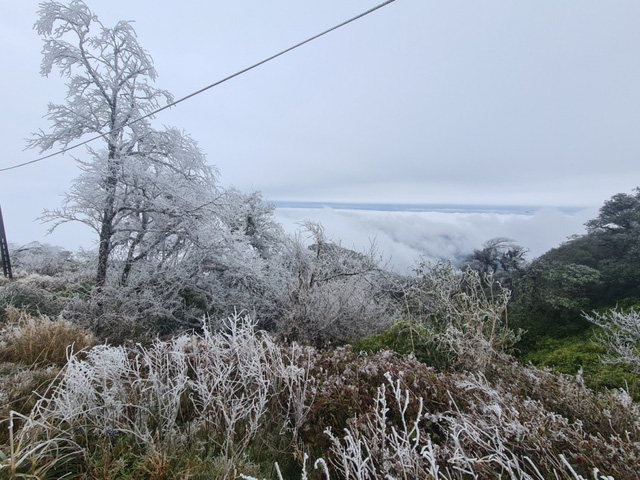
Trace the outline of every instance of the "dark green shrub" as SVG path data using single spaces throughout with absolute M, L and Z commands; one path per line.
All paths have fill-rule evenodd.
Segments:
M 601 367 L 600 356 L 606 353 L 606 349 L 587 336 L 571 336 L 573 337 L 560 338 L 544 337 L 537 342 L 532 350 L 523 357 L 523 361 L 533 363 L 534 365 L 551 367 L 558 372 L 569 374 L 576 374 L 581 368 L 586 375 L 597 372 Z
M 601 359 L 607 352 L 605 347 L 595 339 L 593 333 L 587 335 L 570 337 L 560 339 L 548 337 L 540 339 L 535 345 L 522 359 L 526 362 L 530 362 L 535 365 L 549 367 L 558 372 L 573 375 L 577 374 L 581 369 L 586 385 L 596 390 L 605 389 L 625 389 L 636 400 L 640 399 L 640 377 L 632 372 L 629 368 L 624 366 L 603 364 Z
M 372 354 L 385 350 L 390 350 L 402 355 L 413 354 L 421 362 L 427 365 L 439 368 L 448 368 L 450 364 L 448 355 L 439 345 L 434 337 L 433 331 L 424 324 L 417 323 L 407 319 L 400 319 L 395 321 L 391 328 L 379 334 L 369 336 L 353 344 L 353 351 L 361 351 Z

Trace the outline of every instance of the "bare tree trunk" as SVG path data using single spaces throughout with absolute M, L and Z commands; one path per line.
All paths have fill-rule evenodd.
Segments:
M 145 257 L 144 251 L 135 257 L 135 250 L 142 241 L 146 232 L 148 220 L 148 215 L 143 212 L 142 215 L 142 221 L 140 230 L 133 241 L 131 243 L 128 250 L 127 256 L 120 280 L 120 285 L 126 285 L 132 267 L 135 262 Z
M 103 211 L 101 228 L 99 238 L 99 242 L 98 261 L 96 279 L 96 286 L 101 287 L 105 285 L 107 273 L 109 256 L 111 252 L 111 241 L 113 234 L 113 221 L 115 217 L 114 209 L 116 194 L 116 189 L 118 181 L 117 174 L 116 147 L 114 142 L 110 142 L 108 158 L 109 164 L 109 175 L 105 180 L 105 187 L 107 195 L 105 201 L 105 206 Z M 114 132 L 112 131 L 112 137 Z
M 103 212 L 103 216 L 99 240 L 98 262 L 96 280 L 96 285 L 100 287 L 105 284 L 108 264 L 108 261 L 111 248 L 111 240 L 113 233 L 113 210 L 114 198 L 110 195 L 107 203 Z

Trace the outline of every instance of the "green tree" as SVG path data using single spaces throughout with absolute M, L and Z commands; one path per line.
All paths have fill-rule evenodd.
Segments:
M 586 223 L 589 233 L 606 233 L 621 236 L 626 236 L 631 233 L 640 230 L 640 188 L 636 187 L 633 194 L 620 193 L 615 195 L 609 200 L 608 199 L 600 209 L 598 217 Z
M 528 332 L 523 336 L 524 342 L 521 346 L 528 348 L 540 338 L 548 336 L 556 338 L 583 333 L 590 326 L 581 316 L 582 310 L 594 308 L 593 296 L 600 280 L 599 270 L 581 264 L 557 262 L 543 257 L 533 261 L 523 274 L 514 281 L 512 287 L 511 318 L 516 326 Z
M 598 268 L 602 273 L 605 287 L 601 293 L 602 300 L 607 304 L 611 304 L 625 298 L 640 296 L 640 188 L 635 188 L 633 194 L 620 193 L 615 195 L 603 205 L 597 218 L 587 222 L 588 235 L 592 237 L 597 246 L 598 254 Z

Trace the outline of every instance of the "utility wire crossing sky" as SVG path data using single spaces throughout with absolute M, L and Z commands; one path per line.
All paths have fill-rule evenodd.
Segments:
M 207 91 L 260 66 L 302 46 L 327 34 L 351 23 L 397 0 L 388 0 L 342 23 L 309 38 L 267 58 L 196 91 L 129 122 L 119 128 L 125 128 L 146 119 L 153 117 L 159 113 Z M 99 139 L 104 138 L 110 135 L 113 131 L 108 131 L 100 135 L 95 136 L 86 140 L 42 157 L 30 161 L 4 168 L 0 168 L 0 172 L 11 170 L 39 162 L 70 151 Z

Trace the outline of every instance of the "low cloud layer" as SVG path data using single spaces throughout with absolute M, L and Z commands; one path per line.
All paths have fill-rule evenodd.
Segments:
M 341 242 L 343 246 L 357 250 L 366 250 L 373 241 L 384 259 L 389 259 L 389 267 L 400 273 L 405 273 L 412 268 L 419 257 L 432 261 L 443 259 L 455 260 L 465 256 L 491 238 L 506 237 L 529 249 L 528 260 L 532 259 L 565 241 L 572 235 L 584 233 L 584 223 L 597 215 L 597 208 L 584 209 L 571 214 L 552 208 L 541 209 L 532 214 L 420 212 L 388 211 L 340 210 L 331 208 L 277 208 L 276 217 L 288 233 L 292 233 L 300 229 L 300 223 L 305 220 L 317 221 L 324 226 L 327 237 Z

